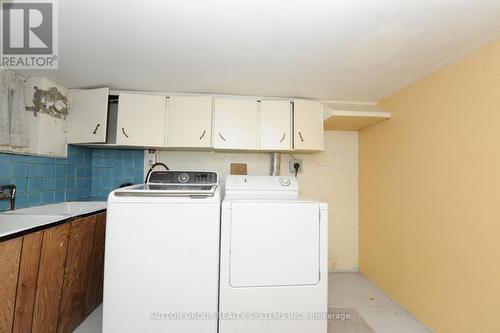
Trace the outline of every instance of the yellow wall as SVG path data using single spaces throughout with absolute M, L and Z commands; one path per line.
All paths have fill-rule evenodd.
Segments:
M 487 333 L 500 332 L 500 43 L 496 43 L 418 82 L 381 102 L 381 106 L 392 113 L 392 119 L 373 127 L 362 130 L 359 137 L 360 151 L 360 264 L 362 272 L 389 295 L 437 333 Z

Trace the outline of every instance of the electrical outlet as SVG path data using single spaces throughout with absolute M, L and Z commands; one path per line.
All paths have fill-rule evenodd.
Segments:
M 303 168 L 302 161 L 303 160 L 292 158 L 289 161 L 289 169 L 290 173 L 295 174 L 295 164 L 298 163 L 299 165 L 298 173 L 299 172 L 301 172 Z
M 149 150 L 148 157 L 148 164 L 152 164 L 151 165 L 156 163 L 156 155 L 155 150 Z

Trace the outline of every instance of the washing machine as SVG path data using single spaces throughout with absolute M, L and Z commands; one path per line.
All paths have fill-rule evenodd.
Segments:
M 103 333 L 171 332 L 182 333 L 217 333 L 217 321 L 219 275 L 220 192 L 217 173 L 213 172 L 175 171 L 153 171 L 146 183 L 118 189 L 110 193 L 108 200 L 105 257 L 103 314 Z
M 221 246 L 219 308 L 219 333 L 305 333 L 327 333 L 327 241 L 328 208 L 326 203 L 299 198 L 299 186 L 295 177 L 265 176 L 228 176 L 225 185 L 225 197 L 222 204 L 221 219 Z

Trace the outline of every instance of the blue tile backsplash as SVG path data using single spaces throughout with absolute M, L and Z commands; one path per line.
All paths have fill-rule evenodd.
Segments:
M 68 159 L 0 153 L 0 184 L 15 184 L 17 189 L 16 200 L 16 209 L 66 201 L 92 199 L 106 199 L 109 192 L 125 183 L 141 183 L 144 179 L 144 154 L 142 150 L 96 149 L 68 145 Z M 0 205 L 0 211 L 8 210 L 9 200 L 1 200 Z
M 104 149 L 95 149 L 92 151 L 91 186 L 91 197 L 106 197 L 110 191 L 125 183 L 142 183 L 144 180 L 144 154 L 143 150 L 126 150 Z

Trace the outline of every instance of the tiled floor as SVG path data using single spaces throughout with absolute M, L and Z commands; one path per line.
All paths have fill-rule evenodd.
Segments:
M 329 310 L 334 309 L 342 309 L 346 312 L 358 314 L 364 325 L 351 325 L 348 321 L 344 324 L 334 320 L 329 322 L 329 332 L 344 333 L 433 333 L 391 300 L 359 273 L 336 273 L 329 276 L 329 293 L 328 297 L 329 305 Z
M 98 308 L 93 311 L 86 319 L 74 332 L 75 333 L 101 333 L 102 331 L 102 303 Z
M 339 314 L 347 313 L 351 316 L 349 320 L 333 320 L 329 322 L 329 332 L 342 333 L 432 333 L 400 307 L 393 302 L 365 278 L 361 274 L 355 273 L 337 273 L 329 275 L 329 313 Z M 102 306 L 100 306 L 76 329 L 75 333 L 100 333 L 102 322 Z

